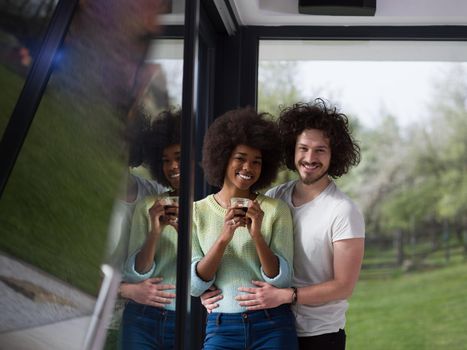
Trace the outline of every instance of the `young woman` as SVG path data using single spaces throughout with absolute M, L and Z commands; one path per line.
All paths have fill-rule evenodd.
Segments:
M 144 148 L 147 153 L 145 157 L 152 175 L 161 184 L 171 189 L 160 195 L 147 197 L 137 204 L 132 221 L 128 252 L 128 258 L 124 268 L 124 281 L 134 283 L 147 280 L 152 281 L 143 285 L 149 290 L 140 292 L 147 297 L 140 303 L 130 299 L 126 305 L 122 318 L 121 345 L 122 349 L 172 349 L 174 344 L 175 302 L 176 260 L 177 245 L 178 203 L 170 203 L 178 197 L 180 169 L 180 112 L 167 111 L 160 114 L 153 122 Z
M 166 192 L 167 188 L 163 186 L 154 179 L 136 175 L 133 169 L 141 166 L 145 166 L 151 163 L 154 157 L 145 160 L 145 154 L 150 155 L 144 149 L 151 133 L 150 122 L 150 116 L 140 103 L 136 102 L 129 114 L 125 137 L 128 147 L 128 169 L 119 198 L 115 201 L 108 232 L 106 262 L 122 274 L 127 257 L 132 218 L 137 204 L 146 197 L 160 194 Z M 105 349 L 116 349 L 120 337 L 121 321 L 126 301 L 130 299 L 143 304 L 159 295 L 160 291 L 152 287 L 157 280 L 148 279 L 138 283 L 132 283 L 122 282 L 119 287 L 119 291 L 111 321 L 108 328 Z M 163 288 L 163 284 L 156 284 L 157 288 Z
M 275 123 L 268 119 L 266 114 L 258 114 L 251 108 L 230 111 L 215 120 L 207 132 L 203 147 L 202 165 L 208 182 L 221 190 L 195 203 L 193 223 L 192 294 L 197 297 L 214 285 L 222 291 L 223 298 L 218 301 L 219 305 L 208 317 L 204 349 L 293 349 L 297 348 L 294 318 L 287 304 L 266 310 L 248 311 L 235 300 L 239 287 L 249 285 L 253 287 L 252 280 L 264 281 L 278 287 L 290 286 L 292 273 L 293 245 L 293 231 L 290 211 L 284 202 L 264 196 L 256 191 L 269 185 L 275 177 L 280 163 L 280 145 L 278 132 Z M 250 200 L 246 215 L 239 207 L 230 205 L 232 197 L 242 197 Z

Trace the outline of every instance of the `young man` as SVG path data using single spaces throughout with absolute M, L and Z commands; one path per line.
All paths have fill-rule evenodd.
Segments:
M 348 307 L 347 298 L 349 298 L 358 279 L 364 251 L 364 220 L 356 205 L 343 193 L 338 189 L 332 179 L 344 175 L 353 166 L 358 165 L 360 158 L 360 151 L 349 130 L 347 117 L 336 110 L 327 106 L 323 100 L 318 99 L 309 104 L 297 104 L 282 111 L 279 121 L 280 130 L 284 144 L 286 166 L 290 169 L 298 172 L 300 179 L 277 186 L 268 191 L 267 195 L 284 200 L 291 209 L 294 221 L 294 287 L 279 289 L 264 282 L 254 281 L 257 288 L 241 288 L 237 300 L 249 310 L 264 309 L 291 302 L 295 316 L 300 349 L 345 349 L 345 313 Z M 204 297 L 203 302 L 209 310 L 215 307 L 215 301 L 222 296 L 213 291 L 210 298 Z

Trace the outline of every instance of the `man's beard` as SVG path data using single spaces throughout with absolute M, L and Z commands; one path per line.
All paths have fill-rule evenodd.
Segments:
M 324 177 L 328 175 L 328 171 L 325 171 L 325 172 L 317 177 L 313 177 L 309 176 L 310 177 L 305 177 L 305 178 L 300 175 L 300 178 L 302 182 L 306 185 L 311 185 L 318 182 L 319 181 Z

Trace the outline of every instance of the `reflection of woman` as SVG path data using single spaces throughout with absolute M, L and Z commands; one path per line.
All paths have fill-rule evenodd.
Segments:
M 137 204 L 131 225 L 131 231 L 128 252 L 129 257 L 125 265 L 124 274 L 124 280 L 128 282 L 138 282 L 144 280 L 151 279 L 147 287 L 159 291 L 142 303 L 131 300 L 126 304 L 123 315 L 121 341 L 123 349 L 168 349 L 173 348 L 174 339 L 175 303 L 175 296 L 174 292 L 176 277 L 177 221 L 178 209 L 164 207 L 169 196 L 178 196 L 179 180 L 180 139 L 179 135 L 180 113 L 168 111 L 160 114 L 152 124 L 150 134 L 151 138 L 146 149 L 149 154 L 149 169 L 158 182 L 172 189 L 161 195 L 147 197 Z
M 199 296 L 214 284 L 224 293 L 219 305 L 208 317 L 204 349 L 296 349 L 296 336 L 293 316 L 287 304 L 269 310 L 247 311 L 234 300 L 240 286 L 251 285 L 251 280 L 262 280 L 277 286 L 290 286 L 293 252 L 292 221 L 290 211 L 284 202 L 258 194 L 255 190 L 269 185 L 275 177 L 279 165 L 280 153 L 278 132 L 274 123 L 266 119 L 266 115 L 257 113 L 251 109 L 238 109 L 227 113 L 215 120 L 209 129 L 204 140 L 202 165 L 209 183 L 222 189 L 218 192 L 194 204 L 192 275 L 192 295 Z M 241 217 L 241 209 L 230 206 L 231 197 L 243 197 L 251 200 L 245 217 Z
M 166 188 L 153 179 L 149 179 L 136 175 L 130 169 L 144 165 L 144 153 L 146 134 L 149 130 L 149 118 L 140 105 L 135 104 L 130 122 L 126 131 L 126 137 L 129 147 L 129 169 L 125 183 L 125 190 L 114 204 L 109 230 L 106 262 L 121 272 L 127 257 L 131 222 L 137 202 L 150 195 L 155 195 L 168 191 Z M 161 292 L 152 288 L 152 278 L 138 283 L 121 282 L 119 289 L 119 298 L 116 303 L 106 342 L 106 349 L 114 349 L 119 335 L 120 324 L 125 300 L 130 299 L 141 303 L 145 303 Z M 146 161 L 151 164 L 151 157 Z

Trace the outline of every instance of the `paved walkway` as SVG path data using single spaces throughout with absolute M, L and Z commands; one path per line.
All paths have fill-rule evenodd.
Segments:
M 11 350 L 31 349 L 38 350 L 65 350 L 80 349 L 84 340 L 85 335 L 94 307 L 95 299 L 52 276 L 47 274 L 32 266 L 0 253 L 0 349 Z
M 85 316 L 43 326 L 16 331 L 8 332 L 0 334 L 0 349 L 11 350 L 81 350 L 88 325 L 90 320 L 90 316 Z

